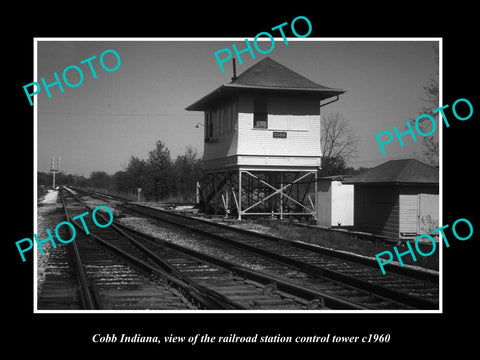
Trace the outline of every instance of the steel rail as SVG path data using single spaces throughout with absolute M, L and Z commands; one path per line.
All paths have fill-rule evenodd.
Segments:
M 332 295 L 326 293 L 318 290 L 312 290 L 305 287 L 294 284 L 290 281 L 273 276 L 272 275 L 250 270 L 235 264 L 230 263 L 221 259 L 202 253 L 167 242 L 157 238 L 167 247 L 174 248 L 178 251 L 189 254 L 192 256 L 228 269 L 233 272 L 237 273 L 242 276 L 264 284 L 266 286 L 270 286 L 273 284 L 276 289 L 307 299 L 313 303 L 318 302 L 334 309 L 344 309 L 363 310 L 372 309 L 372 307 L 367 307 L 362 304 Z M 136 235 L 152 241 L 152 237 L 137 231 L 122 224 L 114 222 L 114 225 Z M 97 193 L 87 192 L 78 189 L 84 195 L 98 196 Z M 104 194 L 99 195 L 103 198 L 111 196 L 104 196 Z M 388 299 L 383 299 L 385 301 L 392 301 Z M 354 290 L 358 292 L 358 289 L 351 288 Z M 345 284 L 342 285 L 345 290 Z M 380 300 L 382 298 L 376 297 Z M 269 261 L 273 260 L 268 258 Z
M 98 297 L 94 295 L 96 291 L 89 286 L 88 283 L 87 278 L 83 264 L 76 242 L 72 241 L 70 244 L 73 258 L 75 271 L 78 276 L 78 280 L 80 288 L 80 294 L 81 302 L 84 308 L 88 310 L 92 310 L 102 308 L 100 303 L 94 300 Z M 65 216 L 67 221 L 71 221 L 71 218 L 69 214 L 66 206 L 63 192 L 63 188 L 60 189 L 60 195 Z M 69 227 L 69 229 L 70 235 L 73 236 Z
M 316 246 L 306 243 L 278 237 L 262 233 L 253 232 L 249 230 L 234 227 L 224 224 L 214 222 L 203 219 L 186 216 L 175 212 L 158 209 L 153 209 L 183 218 L 187 218 L 200 223 L 211 225 L 239 233 L 257 237 L 276 243 L 281 243 L 288 246 L 305 250 L 357 263 L 374 268 L 378 268 L 378 264 L 377 260 L 369 258 L 325 248 L 324 247 Z M 439 278 L 438 274 L 435 273 L 402 267 L 394 264 L 389 264 L 389 271 L 396 274 L 433 282 L 438 282 Z M 140 207 L 149 208 L 139 204 L 131 204 Z
M 176 212 L 158 209 L 134 203 L 127 199 L 119 196 L 78 189 L 80 191 L 97 196 L 106 197 L 115 200 L 122 201 L 131 205 L 146 209 L 152 209 L 155 211 L 167 213 L 182 218 L 186 218 L 192 221 L 222 228 L 239 233 L 259 237 L 272 242 L 281 243 L 292 247 L 301 249 L 357 263 L 375 268 L 378 268 L 378 262 L 374 259 L 347 253 L 312 245 L 307 243 L 291 240 L 261 233 L 253 232 L 249 230 L 233 227 L 228 225 L 210 221 L 196 217 L 187 216 Z M 438 283 L 439 279 L 438 273 L 418 270 L 393 264 L 389 264 L 389 272 L 412 278 Z
M 153 243 L 160 243 L 164 246 L 200 260 L 208 262 L 222 267 L 240 276 L 260 282 L 267 286 L 273 284 L 275 288 L 284 292 L 301 297 L 309 301 L 320 301 L 330 308 L 337 309 L 368 310 L 369 308 L 355 302 L 350 301 L 322 292 L 297 285 L 275 276 L 258 271 L 254 271 L 247 268 L 219 258 L 211 255 L 188 248 L 141 232 L 123 224 L 116 223 L 116 225 L 124 230 L 124 231 L 135 235 Z
M 212 239 L 218 240 L 237 248 L 256 254 L 268 259 L 277 261 L 283 264 L 287 264 L 302 271 L 307 272 L 313 275 L 325 278 L 349 285 L 362 290 L 420 309 L 438 309 L 438 304 L 429 300 L 412 295 L 349 276 L 336 271 L 331 270 L 321 266 L 311 265 L 299 260 L 234 240 L 228 238 L 224 236 L 201 229 L 193 225 L 189 225 L 175 221 L 170 218 L 165 218 L 169 215 L 194 223 L 198 220 L 193 218 L 161 210 L 129 203 L 116 206 L 125 208 L 168 223 L 172 225 L 186 229 Z M 207 221 L 200 220 L 203 224 L 215 227 L 217 225 Z M 258 237 L 257 233 L 249 232 L 242 232 L 251 236 Z M 237 232 L 230 227 L 225 226 L 226 230 Z M 278 243 L 285 239 L 279 239 L 274 242 Z M 138 208 L 133 210 L 132 206 Z M 289 244 L 293 242 L 287 240 Z
M 136 212 L 192 231 L 207 237 L 222 241 L 230 245 L 247 251 L 252 252 L 269 259 L 274 259 L 282 263 L 287 263 L 303 271 L 310 271 L 312 274 L 350 285 L 395 301 L 400 301 L 411 306 L 422 309 L 434 309 L 438 308 L 438 302 L 412 295 L 356 278 L 320 266 L 316 266 L 269 251 L 246 244 L 200 229 L 191 225 L 196 223 L 211 227 L 222 228 L 229 231 L 267 240 L 271 242 L 313 252 L 320 254 L 372 267 L 372 260 L 327 249 L 285 239 L 279 238 L 264 234 L 255 233 L 247 230 L 235 228 L 229 226 L 187 216 L 168 211 L 153 208 L 129 202 L 125 202 L 123 198 L 118 198 L 124 204 L 118 206 L 123 207 Z M 172 220 L 172 217 L 176 217 L 190 223 L 191 224 L 179 223 Z M 93 196 L 98 196 L 103 197 L 106 195 L 93 192 L 87 192 Z M 117 198 L 114 196 L 108 198 Z
M 114 223 L 110 226 L 116 231 L 127 238 L 129 242 L 143 252 L 160 267 L 155 267 L 121 249 L 91 232 L 88 236 L 92 237 L 100 245 L 124 260 L 147 273 L 159 276 L 173 284 L 176 288 L 185 292 L 191 297 L 203 304 L 210 309 L 246 309 L 242 305 L 212 290 L 198 284 L 179 272 L 169 264 L 151 252 L 120 229 Z M 79 201 L 82 205 L 90 210 L 93 210 L 81 200 L 77 195 L 70 193 L 72 197 Z M 72 223 L 85 234 L 83 227 L 75 221 Z M 100 213 L 96 215 L 104 218 Z

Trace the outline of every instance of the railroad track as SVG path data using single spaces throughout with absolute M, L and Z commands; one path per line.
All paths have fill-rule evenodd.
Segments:
M 43 273 L 44 279 L 41 286 L 37 290 L 37 310 L 76 310 L 84 308 L 83 298 L 79 294 L 79 289 L 76 277 L 71 265 L 73 260 L 70 248 L 66 246 L 60 246 L 50 252 L 48 256 L 48 262 L 43 265 Z
M 150 217 L 199 234 L 212 241 L 220 242 L 225 245 L 257 257 L 261 256 L 271 263 L 275 261 L 276 267 L 271 265 L 269 271 L 278 277 L 283 279 L 288 272 L 288 281 L 293 281 L 303 287 L 317 290 L 324 293 L 342 297 L 367 308 L 382 309 L 438 309 L 438 279 L 424 273 L 409 273 L 408 276 L 398 274 L 380 275 L 378 269 L 367 259 L 362 259 L 346 254 L 305 244 L 258 234 L 173 213 L 129 203 L 115 197 L 95 193 L 85 192 L 84 195 L 90 195 L 113 201 L 116 207 L 128 212 Z
M 85 224 L 91 230 L 89 235 L 82 234 L 83 225 L 78 221 L 71 220 L 77 215 L 91 210 L 76 198 L 72 196 L 63 198 L 67 219 L 77 227 L 77 238 L 71 243 L 75 259 L 75 267 L 77 271 L 84 303 L 88 309 L 136 310 L 149 309 L 174 310 L 209 309 L 237 309 L 242 307 L 238 304 L 223 298 L 218 294 L 173 276 L 152 263 L 151 259 L 142 258 L 139 250 L 121 243 L 126 242 L 114 228 L 97 229 L 90 218 L 84 217 Z
M 160 273 L 164 277 L 183 282 L 200 293 L 206 308 L 262 310 L 271 309 L 277 310 L 328 309 L 347 309 L 362 310 L 366 308 L 355 302 L 348 301 L 338 297 L 299 286 L 271 276 L 243 268 L 218 258 L 173 245 L 117 224 L 110 227 L 97 230 L 87 238 L 93 237 L 94 241 L 87 241 L 89 246 L 95 246 L 90 250 L 101 261 L 106 255 L 105 248 L 120 256 L 129 263 L 138 264 L 150 271 Z M 76 214 L 84 213 L 85 207 L 76 205 L 71 207 L 76 209 Z M 90 229 L 95 229 L 92 221 L 85 217 L 86 226 Z M 85 278 L 93 278 L 96 274 L 85 274 Z M 72 195 L 73 199 L 82 204 L 79 197 Z M 81 253 L 81 241 L 75 240 Z M 108 301 L 102 300 L 100 306 L 105 307 Z M 85 262 L 85 256 L 81 255 L 79 261 Z M 99 288 L 97 284 L 95 293 L 99 293 Z M 104 298 L 100 293 L 97 297 Z M 65 203 L 66 209 L 70 206 Z

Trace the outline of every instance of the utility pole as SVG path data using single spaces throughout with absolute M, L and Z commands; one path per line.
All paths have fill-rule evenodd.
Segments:
M 57 161 L 57 165 L 55 168 L 55 157 L 52 157 L 51 160 L 51 165 L 50 172 L 53 174 L 52 189 L 55 189 L 55 174 L 60 171 L 60 156 L 58 156 Z

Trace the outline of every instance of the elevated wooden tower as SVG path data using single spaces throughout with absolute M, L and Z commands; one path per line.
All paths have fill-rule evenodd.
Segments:
M 344 90 L 322 86 L 304 77 L 271 59 L 267 56 L 227 84 L 221 86 L 186 108 L 187 111 L 204 111 L 204 145 L 203 166 L 204 176 L 200 187 L 201 203 L 206 211 L 235 215 L 240 219 L 246 215 L 292 216 L 304 216 L 316 218 L 316 187 L 317 171 L 321 167 L 320 120 L 320 107 L 337 100 Z

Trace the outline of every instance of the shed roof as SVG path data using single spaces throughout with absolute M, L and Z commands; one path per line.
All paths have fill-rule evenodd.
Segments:
M 415 159 L 401 159 L 388 161 L 353 177 L 345 181 L 345 183 L 356 184 L 425 184 L 438 185 L 439 181 L 439 170 Z
M 221 86 L 186 108 L 186 110 L 206 110 L 216 101 L 230 93 L 248 90 L 255 91 L 280 91 L 294 93 L 309 94 L 321 100 L 342 94 L 345 90 L 327 87 L 316 83 L 310 80 L 268 57 L 266 57 L 249 68 L 236 78 L 229 83 Z

